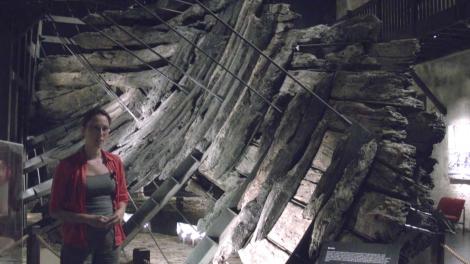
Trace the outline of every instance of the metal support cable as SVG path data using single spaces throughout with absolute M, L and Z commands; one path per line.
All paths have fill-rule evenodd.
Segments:
M 1 256 L 6 252 L 11 249 L 22 244 L 29 236 L 30 235 L 24 235 L 24 236 L 17 240 L 12 243 L 6 247 L 0 249 L 0 256 Z
M 177 87 L 186 94 L 189 94 L 189 91 L 181 85 L 174 81 L 168 76 L 157 68 L 153 67 L 153 66 L 146 62 L 123 44 L 102 31 L 93 25 L 83 21 L 85 25 L 90 27 L 97 32 L 123 49 L 128 53 L 137 59 L 151 69 L 157 72 L 164 77 L 170 82 Z M 210 93 L 210 94 L 214 96 L 222 103 L 224 99 L 213 92 L 190 76 L 183 70 L 179 67 L 171 62 L 163 56 L 154 50 L 150 47 L 144 42 L 132 34 L 130 36 L 146 46 L 146 48 L 159 57 L 167 63 L 175 67 L 199 86 Z M 126 30 L 119 25 L 113 20 L 102 14 L 101 16 L 109 21 L 127 34 L 129 35 L 127 30 Z M 73 17 L 71 10 L 69 10 L 69 11 Z M 77 29 L 78 33 L 80 31 Z
M 168 203 L 183 219 L 187 224 L 191 226 L 192 229 L 196 232 L 198 232 L 196 228 L 194 228 L 194 227 L 190 222 L 178 208 L 173 205 L 169 203 Z M 160 187 L 154 182 L 156 181 L 152 181 L 153 185 L 158 189 Z
M 121 26 L 119 24 L 109 17 L 103 14 L 100 15 L 114 25 L 119 29 L 124 32 L 132 38 L 139 42 L 140 44 L 145 46 L 147 49 L 170 65 L 174 67 L 186 77 L 189 79 L 198 86 L 210 93 L 210 94 L 214 96 L 222 103 L 224 99 L 215 93 L 199 81 L 194 78 L 187 73 L 188 72 L 182 69 L 182 68 L 160 54 L 153 49 L 146 43 L 138 37 L 136 36 L 132 33 Z
M 119 104 L 123 107 L 125 111 L 129 113 L 134 120 L 135 120 L 137 124 L 141 124 L 139 120 L 125 104 L 116 94 L 112 92 L 112 90 L 102 76 L 97 73 L 95 69 L 91 66 L 91 64 L 85 57 L 78 54 L 78 55 L 70 49 L 66 43 L 65 46 L 71 54 L 75 56 L 94 78 L 99 84 L 100 82 L 104 85 L 103 87 L 105 92 L 111 97 L 117 100 Z
M 157 14 L 149 9 L 138 0 L 134 0 L 134 2 L 144 9 L 147 12 L 169 28 L 171 30 L 186 41 L 195 48 L 202 53 L 213 62 L 219 66 L 225 71 L 237 80 L 247 88 L 261 98 L 265 102 L 271 106 L 279 112 L 282 113 L 281 109 L 273 104 L 273 103 L 266 98 L 253 88 L 248 85 L 248 84 L 222 64 L 215 59 L 205 51 L 199 47 L 194 43 L 182 34 Z
M 184 88 L 169 77 L 161 71 L 151 65 L 138 56 L 133 52 L 123 45 L 115 40 L 105 33 L 103 32 L 93 25 L 88 23 L 84 21 L 79 18 L 76 18 L 81 20 L 84 24 L 92 28 L 97 32 L 122 48 L 131 55 L 133 56 L 145 65 L 151 69 L 157 72 L 161 75 L 163 76 L 170 81 L 173 85 L 177 86 L 180 90 L 186 94 L 189 94 L 189 91 Z M 69 7 L 68 10 L 69 14 L 73 17 L 75 17 L 71 9 Z M 81 33 L 77 25 L 75 30 L 79 33 Z M 66 0 L 67 5 L 68 7 L 68 1 L 70 0 Z M 91 12 L 87 9 L 89 14 Z
M 318 95 L 314 92 L 309 89 L 285 69 L 271 58 L 262 51 L 255 45 L 250 41 L 245 38 L 232 27 L 227 23 L 220 18 L 211 10 L 206 6 L 198 0 L 194 1 L 198 4 L 212 16 L 233 32 L 236 35 L 266 59 L 268 60 L 290 78 L 297 84 L 313 96 L 329 109 L 337 115 L 349 125 L 352 125 L 352 122 Z M 139 0 L 133 0 L 137 2 Z
M 166 263 L 170 263 L 163 252 L 163 251 L 158 244 L 158 243 L 151 230 L 148 226 L 146 228 L 151 237 L 164 259 L 165 259 Z M 138 210 L 138 208 L 135 202 L 132 198 L 131 195 L 128 195 L 130 200 L 133 205 L 133 206 L 136 211 Z
M 173 1 L 181 3 L 192 6 L 194 4 L 192 3 L 187 1 L 181 0 L 175 0 Z
M 159 7 L 158 7 L 156 8 L 163 11 L 173 12 L 174 13 L 181 14 L 184 12 L 177 10 L 167 8 Z
M 65 38 L 61 38 L 58 30 L 56 26 L 56 23 L 52 16 L 49 13 L 49 16 L 53 24 L 54 29 L 58 38 L 60 39 L 62 44 L 62 48 L 70 53 L 78 60 L 79 60 L 84 67 L 89 71 L 89 73 L 93 75 L 95 79 L 100 84 L 100 80 L 104 86 L 102 87 L 109 96 L 116 99 L 123 109 L 129 113 L 132 116 L 138 125 L 139 121 L 132 112 L 122 101 L 116 94 L 112 92 L 112 90 L 102 76 L 96 73 L 96 71 L 89 62 L 84 56 L 80 54 L 78 55 L 74 52 L 68 46 L 65 42 Z M 68 3 L 69 0 L 65 0 L 69 13 L 71 17 L 75 17 Z M 81 33 L 79 27 L 75 24 L 77 33 Z M 70 45 L 71 43 L 69 39 Z
M 95 30 L 97 32 L 117 45 L 121 48 L 123 49 L 129 54 L 134 57 L 149 68 L 158 73 L 162 76 L 166 78 L 169 82 L 178 87 L 183 93 L 188 94 L 189 94 L 189 91 L 181 85 L 174 81 L 168 76 L 160 70 L 151 65 L 144 60 L 122 44 L 94 26 L 85 22 L 85 24 L 89 26 Z
M 97 73 L 96 71 L 86 58 L 81 54 L 77 54 L 69 47 L 64 38 L 60 36 L 56 26 L 56 22 L 50 14 L 47 14 L 51 20 L 55 31 L 57 36 L 60 40 L 63 48 L 64 48 L 76 58 L 89 72 L 95 79 L 98 83 L 102 83 L 103 85 L 102 87 L 107 94 L 113 98 L 117 100 L 117 101 L 125 111 L 129 113 L 134 120 L 135 120 L 138 125 L 140 122 L 136 116 L 132 112 L 116 94 L 112 92 L 112 90 L 102 76 Z
M 50 246 L 48 242 L 38 234 L 36 234 L 36 236 L 39 241 L 44 246 L 52 253 L 57 257 L 60 259 L 60 253 L 56 252 L 56 250 L 51 247 L 53 246 Z
M 174 85 L 178 87 L 183 93 L 188 94 L 189 94 L 189 91 L 184 88 L 169 77 L 161 71 L 146 62 L 126 47 L 121 43 L 118 42 L 105 33 L 100 30 L 96 27 L 82 20 L 83 23 L 88 26 L 92 28 L 97 32 L 122 48 L 131 55 L 133 56 L 148 67 L 163 76 L 167 79 Z M 69 14 L 73 17 L 75 17 L 71 9 L 69 7 Z M 77 33 L 81 33 L 77 25 L 76 29 Z M 67 4 L 69 0 L 66 0 Z M 89 13 L 91 12 L 87 9 Z M 80 20 L 82 19 L 78 18 L 76 18 Z

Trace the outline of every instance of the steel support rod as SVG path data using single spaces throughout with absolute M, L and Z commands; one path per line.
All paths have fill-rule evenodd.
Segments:
M 61 38 L 62 46 L 78 60 L 89 72 L 96 80 L 98 83 L 102 83 L 103 84 L 102 88 L 103 88 L 105 92 L 113 98 L 116 99 L 123 109 L 131 115 L 131 117 L 135 120 L 137 124 L 140 124 L 140 121 L 138 119 L 132 112 L 122 101 L 116 94 L 114 94 L 109 86 L 106 82 L 101 75 L 97 74 L 95 69 L 93 67 L 83 55 L 79 54 L 78 55 L 69 47 L 67 43 L 65 43 L 65 39 L 59 35 L 55 22 L 50 14 L 48 14 L 52 22 L 54 29 L 56 32 L 57 37 Z
M 53 254 L 58 258 L 60 259 L 60 253 L 55 250 L 45 239 L 40 236 L 42 235 L 36 234 L 38 241 L 43 245 Z
M 148 50 L 154 54 L 159 57 L 167 63 L 175 68 L 194 83 L 201 88 L 205 90 L 209 93 L 215 97 L 221 102 L 225 101 L 224 100 L 223 98 L 216 94 L 202 83 L 191 76 L 184 70 L 180 67 L 163 56 L 153 49 L 146 43 L 138 37 L 118 24 L 114 20 L 103 14 L 100 15 L 114 25 L 119 29 L 124 32 L 132 38 L 139 42 L 141 45 L 145 46 Z M 120 46 L 125 49 L 127 50 L 129 49 L 125 48 L 122 44 Z M 115 41 L 109 37 L 107 38 L 111 40 L 111 41 Z M 117 44 L 119 43 L 114 42 Z
M 182 34 L 172 26 L 164 20 L 156 13 L 149 9 L 138 0 L 134 0 L 134 2 L 144 9 L 148 13 L 167 26 L 171 30 L 186 41 L 192 46 L 202 53 L 213 62 L 219 66 L 225 71 L 237 80 L 247 88 L 261 98 L 266 103 L 271 106 L 279 112 L 282 113 L 282 110 L 271 102 L 257 91 L 248 85 L 248 84 L 222 64 L 215 59 L 202 49 Z
M 290 78 L 297 84 L 317 99 L 321 103 L 336 114 L 349 125 L 353 124 L 351 121 L 334 108 L 318 95 L 314 92 L 309 89 L 285 69 L 262 51 L 255 45 L 250 41 L 245 38 L 232 27 L 227 23 L 220 18 L 211 10 L 206 6 L 198 0 L 194 0 L 199 5 L 216 19 L 229 29 L 242 40 L 255 50 L 266 59 L 268 60 Z M 133 1 L 138 2 L 138 0 Z

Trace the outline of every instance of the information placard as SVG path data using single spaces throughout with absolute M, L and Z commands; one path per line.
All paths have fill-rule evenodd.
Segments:
M 398 262 L 400 248 L 395 244 L 381 244 L 369 243 L 347 242 L 325 242 L 322 247 L 318 263 L 335 264 L 355 263 L 360 264 L 397 264 Z
M 0 140 L 0 263 L 21 263 L 22 259 L 22 244 L 15 243 L 15 241 L 21 241 L 23 228 L 23 209 L 21 195 L 24 188 L 23 169 L 23 145 L 15 143 Z

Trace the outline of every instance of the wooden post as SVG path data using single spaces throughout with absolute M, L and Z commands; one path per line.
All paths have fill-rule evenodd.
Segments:
M 468 5 L 469 5 L 467 0 L 456 0 L 456 20 L 460 20 L 468 18 L 467 17 L 467 11 Z
M 380 41 L 383 41 L 384 39 L 384 19 L 383 21 L 384 17 L 383 0 L 376 0 L 376 14 L 377 18 L 381 20 L 382 22 L 380 33 Z
M 440 232 L 439 234 L 434 237 L 433 242 L 431 249 L 432 254 L 431 259 L 431 263 L 436 264 L 444 264 L 444 249 L 443 245 L 445 244 L 445 234 L 444 232 Z
M 40 228 L 39 226 L 35 225 L 36 226 L 32 226 L 27 239 L 27 264 L 39 264 L 40 262 L 40 245 L 36 235 L 39 232 Z
M 383 6 L 382 8 L 383 4 L 383 0 L 376 0 L 376 13 L 377 19 L 378 17 L 381 21 L 383 18 Z
M 149 264 L 150 262 L 150 250 L 145 248 L 134 248 L 133 251 L 133 264 Z
M 412 0 L 410 4 L 411 12 L 411 23 L 410 28 L 411 26 L 411 32 L 413 36 L 417 36 L 417 32 L 418 16 L 419 16 L 418 11 L 418 0 Z

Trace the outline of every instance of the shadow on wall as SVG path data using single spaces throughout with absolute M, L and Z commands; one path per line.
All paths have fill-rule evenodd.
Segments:
M 338 20 L 339 19 L 347 14 L 348 11 L 351 11 L 357 8 L 370 1 L 371 0 L 336 0 L 337 12 L 336 16 Z
M 465 172 L 462 166 L 465 162 L 465 156 L 464 152 L 470 153 L 470 138 L 467 133 L 466 137 L 458 137 L 459 134 L 465 134 L 464 130 L 470 127 L 470 65 L 467 64 L 470 59 L 470 50 L 448 56 L 437 60 L 424 63 L 416 66 L 415 70 L 438 99 L 447 107 L 448 113 L 445 117 L 447 128 L 447 132 L 444 140 L 440 143 L 435 145 L 432 157 L 438 161 L 434 168 L 432 175 L 434 181 L 435 187 L 431 193 L 433 200 L 437 203 L 441 197 L 445 196 L 466 199 L 466 217 L 470 217 L 470 170 L 467 177 L 464 174 Z M 452 177 L 459 178 L 466 177 L 468 181 L 456 183 L 451 180 L 450 174 L 459 170 L 455 168 L 460 169 L 459 173 L 453 175 Z M 456 147 L 463 151 L 459 161 L 455 154 Z M 460 166 L 455 166 L 456 161 L 460 162 Z M 469 223 L 466 223 L 466 229 L 470 228 Z

